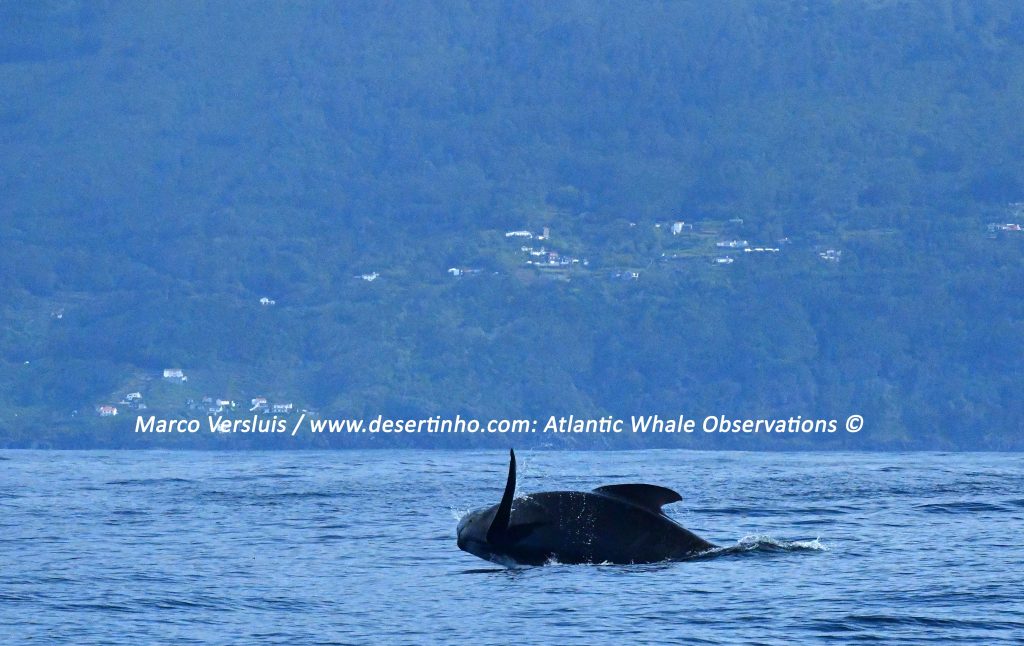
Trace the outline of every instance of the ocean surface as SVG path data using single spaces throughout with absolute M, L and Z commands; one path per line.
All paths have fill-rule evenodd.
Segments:
M 801 643 L 836 642 L 1020 644 L 1024 638 L 1024 454 L 717 453 L 682 451 L 600 452 L 520 452 L 518 493 L 643 481 L 675 488 L 685 500 L 665 508 L 671 517 L 726 550 L 698 561 L 641 566 L 547 566 L 507 570 L 457 550 L 454 529 L 462 512 L 499 502 L 507 470 L 506 452 L 372 451 L 298 452 L 70 452 L 0 451 L 0 642 L 97 644 L 190 643 L 242 644 L 557 643 Z

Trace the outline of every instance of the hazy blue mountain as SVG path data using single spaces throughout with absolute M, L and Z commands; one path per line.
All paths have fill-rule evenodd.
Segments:
M 1024 233 L 1004 227 L 1024 220 L 1024 4 L 1000 2 L 329 2 L 325 3 L 53 1 L 0 3 L 0 446 L 152 446 L 129 431 L 134 410 L 105 420 L 95 410 L 139 390 L 152 415 L 205 415 L 202 397 L 290 402 L 326 416 L 427 416 L 528 417 L 650 414 L 744 417 L 866 417 L 863 433 L 790 437 L 527 437 L 523 443 L 686 446 L 1024 449 Z M 476 436 L 402 441 L 452 447 L 510 440 Z M 389 442 L 342 437 L 269 442 L 273 446 Z M 537 268 L 523 246 L 556 253 L 570 264 Z M 193 445 L 262 445 L 262 439 L 205 437 Z M 505 232 L 546 228 L 548 241 L 508 238 Z M 176 385 L 160 378 L 164 368 L 184 368 L 190 381 Z M 716 247 L 731 240 L 779 252 Z

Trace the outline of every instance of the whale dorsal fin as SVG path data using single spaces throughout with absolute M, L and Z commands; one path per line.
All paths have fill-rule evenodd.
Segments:
M 661 486 L 646 484 L 618 484 L 604 486 L 596 488 L 594 492 L 620 499 L 635 505 L 649 510 L 655 513 L 661 513 L 661 506 L 683 500 L 677 492 Z
M 508 474 L 502 499 L 488 529 L 486 538 L 489 543 L 499 543 L 506 535 L 508 531 L 511 517 L 511 509 L 515 491 L 516 481 L 516 462 L 514 450 L 510 449 L 510 458 Z

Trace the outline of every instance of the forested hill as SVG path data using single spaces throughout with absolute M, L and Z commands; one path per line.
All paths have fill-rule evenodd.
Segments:
M 1024 449 L 1024 231 L 1024 102 L 1024 4 L 974 1 L 756 2 L 189 2 L 135 3 L 53 0 L 0 4 L 0 446 L 151 446 L 130 431 L 134 410 L 104 419 L 96 411 L 139 391 L 151 415 L 195 415 L 204 397 L 293 403 L 327 417 L 464 415 L 484 418 L 661 414 L 742 417 L 865 417 L 864 432 L 823 437 L 547 437 L 522 440 L 590 446 Z M 508 442 L 508 437 L 407 438 L 436 447 Z M 190 380 L 176 384 L 161 378 L 164 368 L 181 368 Z M 343 446 L 370 442 L 338 436 L 319 443 Z M 249 437 L 197 445 L 260 445 Z

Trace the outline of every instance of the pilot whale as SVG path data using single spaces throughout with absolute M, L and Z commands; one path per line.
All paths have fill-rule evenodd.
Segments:
M 650 484 L 623 484 L 603 486 L 590 492 L 570 491 L 543 492 L 515 498 L 516 462 L 514 451 L 510 451 L 509 469 L 503 496 L 498 505 L 469 512 L 457 524 L 457 543 L 459 548 L 483 559 L 505 565 L 542 565 L 553 560 L 565 564 L 601 563 L 634 564 L 691 558 L 716 547 L 667 517 L 661 506 L 680 501 L 682 497 L 673 490 Z

